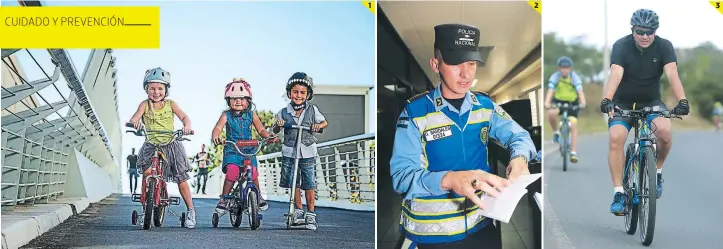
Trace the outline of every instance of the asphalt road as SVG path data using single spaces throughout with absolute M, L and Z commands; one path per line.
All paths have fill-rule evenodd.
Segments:
M 145 230 L 139 225 L 135 226 L 131 225 L 131 213 L 133 209 L 140 211 L 140 204 L 132 202 L 129 197 L 112 196 L 105 200 L 91 205 L 79 215 L 73 216 L 60 225 L 32 241 L 22 248 L 208 248 L 374 248 L 374 213 L 343 210 L 327 208 L 316 208 L 318 229 L 313 231 L 302 228 L 286 231 L 284 212 L 288 208 L 287 203 L 269 202 L 270 209 L 262 212 L 264 216 L 260 229 L 254 231 L 249 229 L 247 217 L 244 217 L 242 225 L 238 228 L 232 228 L 227 214 L 220 218 L 219 228 L 213 228 L 211 222 L 212 214 L 218 199 L 195 199 L 194 204 L 197 211 L 197 225 L 195 229 L 181 228 L 179 219 L 168 212 L 163 227 L 153 227 L 149 230 Z M 171 206 L 174 212 L 186 211 L 185 205 Z
M 580 138 L 577 152 L 581 160 L 576 164 L 568 164 L 568 170 L 563 173 L 561 157 L 556 145 L 545 144 L 544 170 L 545 200 L 545 225 L 544 244 L 546 249 L 559 248 L 644 248 L 640 241 L 639 227 L 634 235 L 626 235 L 623 217 L 614 216 L 608 211 L 614 194 L 607 161 L 608 134 L 599 134 Z M 723 203 L 722 198 L 723 180 L 723 134 L 712 131 L 674 131 L 672 150 L 663 166 L 664 192 L 657 202 L 657 213 L 654 239 L 651 248 L 720 248 L 723 243 Z

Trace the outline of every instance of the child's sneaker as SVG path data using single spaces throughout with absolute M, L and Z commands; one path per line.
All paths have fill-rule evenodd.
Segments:
M 216 207 L 215 212 L 220 215 L 218 216 L 224 215 L 227 211 L 227 204 L 224 198 L 220 199 Z
M 185 226 L 188 228 L 195 228 L 196 224 L 195 211 L 195 209 L 189 209 L 186 217 Z
M 301 209 L 295 209 L 294 212 L 294 224 L 303 224 L 305 221 L 304 211 Z
M 268 205 L 266 201 L 263 197 L 264 196 L 260 196 L 259 208 L 263 211 L 268 209 Z
M 306 228 L 310 230 L 316 230 L 317 228 L 316 218 L 316 214 L 313 212 L 307 212 L 305 215 Z

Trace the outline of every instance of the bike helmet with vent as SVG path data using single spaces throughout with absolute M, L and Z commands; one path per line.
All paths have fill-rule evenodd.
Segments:
M 286 86 L 287 97 L 291 98 L 290 92 L 292 87 L 297 84 L 305 86 L 309 89 L 308 90 L 307 100 L 311 100 L 313 97 L 313 90 L 314 88 L 313 79 L 305 73 L 303 72 L 295 72 L 289 79 Z
M 252 93 L 249 84 L 242 78 L 234 78 L 232 82 L 226 85 L 224 98 L 228 99 L 231 98 L 241 98 L 245 97 L 251 99 L 252 99 Z
M 562 68 L 568 67 L 572 67 L 573 63 L 572 59 L 571 58 L 566 56 L 561 56 L 563 57 L 558 58 L 557 62 L 557 66 L 560 67 L 564 67 Z
M 653 11 L 648 9 L 639 9 L 633 13 L 630 23 L 633 26 L 637 26 L 641 27 L 648 28 L 655 30 L 659 27 L 659 18 L 657 14 Z
M 144 90 L 145 88 L 146 90 L 148 83 L 161 83 L 165 85 L 167 89 L 171 87 L 171 83 L 170 74 L 169 72 L 159 67 L 151 69 L 150 69 L 146 71 L 143 83 Z

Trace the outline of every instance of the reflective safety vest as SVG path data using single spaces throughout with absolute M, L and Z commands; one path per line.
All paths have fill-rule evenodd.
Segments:
M 495 109 L 495 105 L 486 94 L 478 92 L 467 94 L 465 101 L 471 103 L 471 110 L 467 111 L 461 115 L 450 109 L 454 108 L 442 99 L 438 88 L 434 91 L 418 96 L 410 100 L 406 108 L 410 122 L 414 122 L 420 133 L 419 136 L 422 146 L 421 166 L 429 171 L 459 171 L 480 169 L 489 172 L 487 143 L 488 144 L 491 117 Z M 465 239 L 467 234 L 475 232 L 486 226 L 492 221 L 479 213 L 479 208 L 465 197 L 452 192 L 443 195 L 419 197 L 403 201 L 400 223 L 400 232 L 407 238 L 417 243 L 437 243 L 452 242 Z M 479 190 L 478 195 L 483 194 Z

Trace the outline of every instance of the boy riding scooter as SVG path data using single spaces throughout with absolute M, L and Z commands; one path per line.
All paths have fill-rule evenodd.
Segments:
M 273 132 L 278 133 L 284 127 L 284 135 L 282 147 L 282 174 L 279 186 L 283 188 L 291 188 L 295 207 L 291 218 L 294 224 L 306 224 L 306 229 L 317 230 L 316 215 L 314 206 L 315 196 L 314 190 L 315 186 L 315 165 L 317 153 L 316 146 L 316 138 L 313 133 L 325 128 L 328 124 L 323 115 L 316 106 L 308 102 L 313 98 L 313 79 L 301 71 L 292 75 L 286 85 L 287 96 L 291 101 L 288 105 L 277 113 Z M 301 194 L 299 187 L 305 191 L 307 211 L 304 212 L 301 201 Z M 292 188 L 292 180 L 297 184 Z M 297 171 L 296 177 L 292 177 Z

